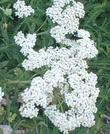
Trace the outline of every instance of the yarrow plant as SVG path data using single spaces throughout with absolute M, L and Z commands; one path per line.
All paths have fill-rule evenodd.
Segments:
M 31 71 L 37 68 L 38 69 L 46 66 L 48 69 L 43 76 L 38 76 L 32 79 L 30 87 L 25 89 L 21 95 L 23 103 L 19 110 L 22 116 L 29 118 L 37 117 L 39 112 L 39 106 L 43 108 L 45 114 L 51 121 L 55 126 L 59 128 L 59 130 L 65 134 L 67 134 L 71 131 L 80 126 L 89 127 L 93 126 L 95 123 L 95 118 L 94 113 L 96 113 L 97 109 L 95 105 L 97 98 L 99 94 L 99 89 L 97 86 L 97 76 L 93 73 L 87 71 L 88 67 L 87 63 L 87 59 L 93 58 L 98 54 L 98 50 L 96 48 L 95 43 L 90 37 L 90 33 L 83 29 L 79 29 L 79 20 L 84 17 L 85 12 L 83 4 L 79 2 L 75 2 L 74 0 L 53 0 L 53 5 L 47 9 L 46 14 L 52 21 L 56 26 L 51 29 L 50 32 L 51 36 L 55 39 L 58 44 L 63 44 L 63 46 L 55 48 L 51 46 L 47 48 L 43 48 L 38 51 L 36 51 L 33 49 L 37 40 L 37 37 L 35 33 L 31 34 L 27 34 L 25 35 L 22 31 L 18 32 L 14 38 L 17 45 L 21 46 L 21 53 L 28 58 L 23 61 L 22 65 L 25 69 Z M 54 103 L 54 93 L 55 91 L 60 93 L 61 97 L 61 103 L 64 103 L 67 108 L 62 110 L 58 109 L 59 105 Z M 73 39 L 69 39 L 70 35 L 72 35 L 75 37 Z
M 34 8 L 33 10 L 31 6 L 27 6 L 25 3 L 25 1 L 21 0 L 17 0 L 17 1 L 13 6 L 15 10 L 16 10 L 15 15 L 19 17 L 18 18 L 28 17 L 29 16 L 33 14 L 34 12 Z

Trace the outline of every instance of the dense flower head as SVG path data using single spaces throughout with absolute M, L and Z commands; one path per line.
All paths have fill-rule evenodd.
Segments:
M 54 0 L 53 3 L 52 7 L 49 7 L 46 12 L 46 13 L 50 18 L 51 20 L 52 18 L 53 23 L 57 23 L 57 26 L 53 27 L 50 32 L 52 37 L 55 38 L 58 43 L 61 43 L 66 44 L 62 41 L 66 40 L 66 35 L 69 34 L 74 34 L 79 28 L 79 19 L 84 17 L 85 13 L 83 4 L 79 2 L 75 2 L 74 0 Z M 68 45 L 67 43 L 66 45 Z
M 3 100 L 4 92 L 3 93 L 1 86 L 0 88 L 0 102 Z
M 15 41 L 18 46 L 22 47 L 21 51 L 25 56 L 29 54 L 27 53 L 31 53 L 30 52 L 35 45 L 36 39 L 36 34 L 35 33 L 33 34 L 27 34 L 26 38 L 24 34 L 24 32 L 23 34 L 21 30 L 20 33 L 19 31 L 15 37 L 14 36 Z
M 15 10 L 16 10 L 15 15 L 19 17 L 18 18 L 28 17 L 29 16 L 33 14 L 34 13 L 34 9 L 31 8 L 33 7 L 29 6 L 31 5 L 27 6 L 24 0 L 17 0 L 17 1 L 13 6 Z
M 21 95 L 23 103 L 20 109 L 20 112 L 23 117 L 32 118 L 38 116 L 39 106 L 44 110 L 44 112 L 54 125 L 58 127 L 60 131 L 66 134 L 71 131 L 80 126 L 89 127 L 93 126 L 95 123 L 95 118 L 94 113 L 98 112 L 95 104 L 99 93 L 99 88 L 97 88 L 97 77 L 94 73 L 90 72 L 90 73 L 86 70 L 88 69 L 87 60 L 95 57 L 98 53 L 95 43 L 91 38 L 89 32 L 83 29 L 79 29 L 79 20 L 84 17 L 85 12 L 83 4 L 79 2 L 75 2 L 74 0 L 53 0 L 53 5 L 47 9 L 46 13 L 50 18 L 56 26 L 50 30 L 51 35 L 56 41 L 58 43 L 64 44 L 63 48 L 58 47 L 54 48 L 51 46 L 47 48 L 43 48 L 36 52 L 33 48 L 35 46 L 36 38 L 36 34 L 27 34 L 26 36 L 20 31 L 15 37 L 15 43 L 21 47 L 21 53 L 27 57 L 23 62 L 22 65 L 25 69 L 30 71 L 44 67 L 48 69 L 42 76 L 38 76 L 32 79 L 30 87 L 25 89 Z M 58 91 L 63 98 L 63 103 L 65 103 L 68 110 L 60 111 L 57 107 L 58 104 L 54 104 L 53 100 L 54 98 L 54 90 Z M 77 39 L 71 39 L 66 36 L 72 34 Z

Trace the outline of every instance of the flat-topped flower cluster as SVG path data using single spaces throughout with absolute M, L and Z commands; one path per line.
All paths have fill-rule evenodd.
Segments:
M 16 11 L 15 10 L 15 15 L 19 17 L 18 18 L 28 17 L 29 16 L 33 14 L 34 12 L 34 8 L 33 10 L 31 6 L 27 6 L 25 2 L 26 1 L 21 0 L 17 0 L 17 1 L 13 6 Z
M 37 37 L 35 33 L 26 35 L 21 31 L 14 37 L 16 44 L 21 47 L 21 51 L 27 58 L 23 61 L 22 66 L 27 70 L 32 70 L 41 68 L 44 66 L 48 67 L 48 69 L 43 76 L 40 76 L 33 78 L 30 87 L 25 89 L 21 95 L 22 97 L 23 103 L 20 109 L 20 114 L 24 117 L 30 118 L 37 117 L 39 112 L 39 106 L 43 108 L 45 115 L 50 119 L 52 123 L 60 129 L 60 131 L 66 134 L 71 131 L 80 126 L 89 127 L 93 126 L 95 123 L 95 118 L 94 113 L 98 112 L 95 104 L 99 93 L 99 89 L 97 87 L 97 76 L 93 73 L 87 71 L 88 67 L 87 63 L 87 59 L 90 59 L 96 56 L 98 52 L 96 48 L 95 43 L 90 37 L 90 33 L 83 29 L 79 29 L 79 20 L 84 17 L 85 12 L 84 7 L 80 2 L 76 2 L 73 0 L 53 0 L 53 5 L 47 9 L 46 13 L 56 26 L 51 29 L 50 32 L 51 36 L 55 39 L 57 43 L 63 44 L 63 47 L 59 47 L 53 48 L 52 46 L 47 48 L 43 48 L 36 52 L 33 48 L 35 45 L 36 40 L 37 42 Z M 57 105 L 53 104 L 54 92 L 57 89 L 63 97 L 63 101 L 67 106 L 69 110 L 61 112 L 57 107 Z M 66 37 L 72 34 L 75 38 L 74 40 Z

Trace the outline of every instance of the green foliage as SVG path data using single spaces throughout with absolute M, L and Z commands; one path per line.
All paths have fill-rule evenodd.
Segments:
M 21 30 L 25 33 L 29 32 L 30 33 L 37 32 L 38 40 L 36 44 L 35 51 L 43 47 L 47 47 L 51 45 L 55 47 L 55 40 L 51 38 L 49 34 L 49 30 L 53 25 L 51 21 L 47 18 L 45 14 L 45 10 L 52 4 L 52 0 L 26 0 L 27 3 L 30 3 L 35 10 L 35 15 L 27 18 L 22 19 L 18 19 L 18 18 L 14 16 L 14 10 L 11 8 L 15 0 L 0 0 L 0 84 L 3 88 L 5 93 L 6 101 L 7 106 L 3 109 L 0 110 L 0 122 L 4 124 L 10 124 L 13 129 L 13 134 L 15 134 L 17 129 L 29 129 L 28 134 L 60 134 L 57 128 L 56 129 L 42 112 L 37 119 L 33 119 L 31 120 L 23 118 L 19 115 L 19 94 L 29 85 L 32 78 L 39 75 L 43 74 L 45 70 L 43 69 L 35 70 L 32 72 L 26 71 L 22 68 L 21 64 L 24 58 L 20 52 L 19 53 L 20 48 L 15 44 L 13 38 L 16 33 Z M 97 103 L 98 111 L 96 115 L 96 125 L 90 129 L 86 128 L 79 128 L 70 134 L 110 134 L 110 118 L 108 118 L 110 115 L 110 0 L 81 0 L 85 5 L 86 13 L 85 17 L 81 22 L 81 27 L 89 31 L 92 35 L 92 37 L 96 42 L 97 47 L 99 51 L 99 55 L 95 58 L 88 62 L 90 67 L 90 70 L 94 72 L 98 75 L 98 79 L 100 90 L 100 95 Z M 1 134 L 1 129 L 0 133 Z

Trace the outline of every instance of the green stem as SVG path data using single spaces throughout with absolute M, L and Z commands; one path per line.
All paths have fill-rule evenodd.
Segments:
M 37 36 L 42 35 L 49 33 L 49 30 L 39 33 L 37 33 Z
M 38 29 L 37 32 L 44 26 L 46 21 L 47 21 L 47 17 L 44 22 L 42 24 Z
M 6 83 L 11 84 L 29 84 L 31 82 L 29 81 L 22 81 L 16 80 L 18 81 L 12 81 L 10 80 Z

